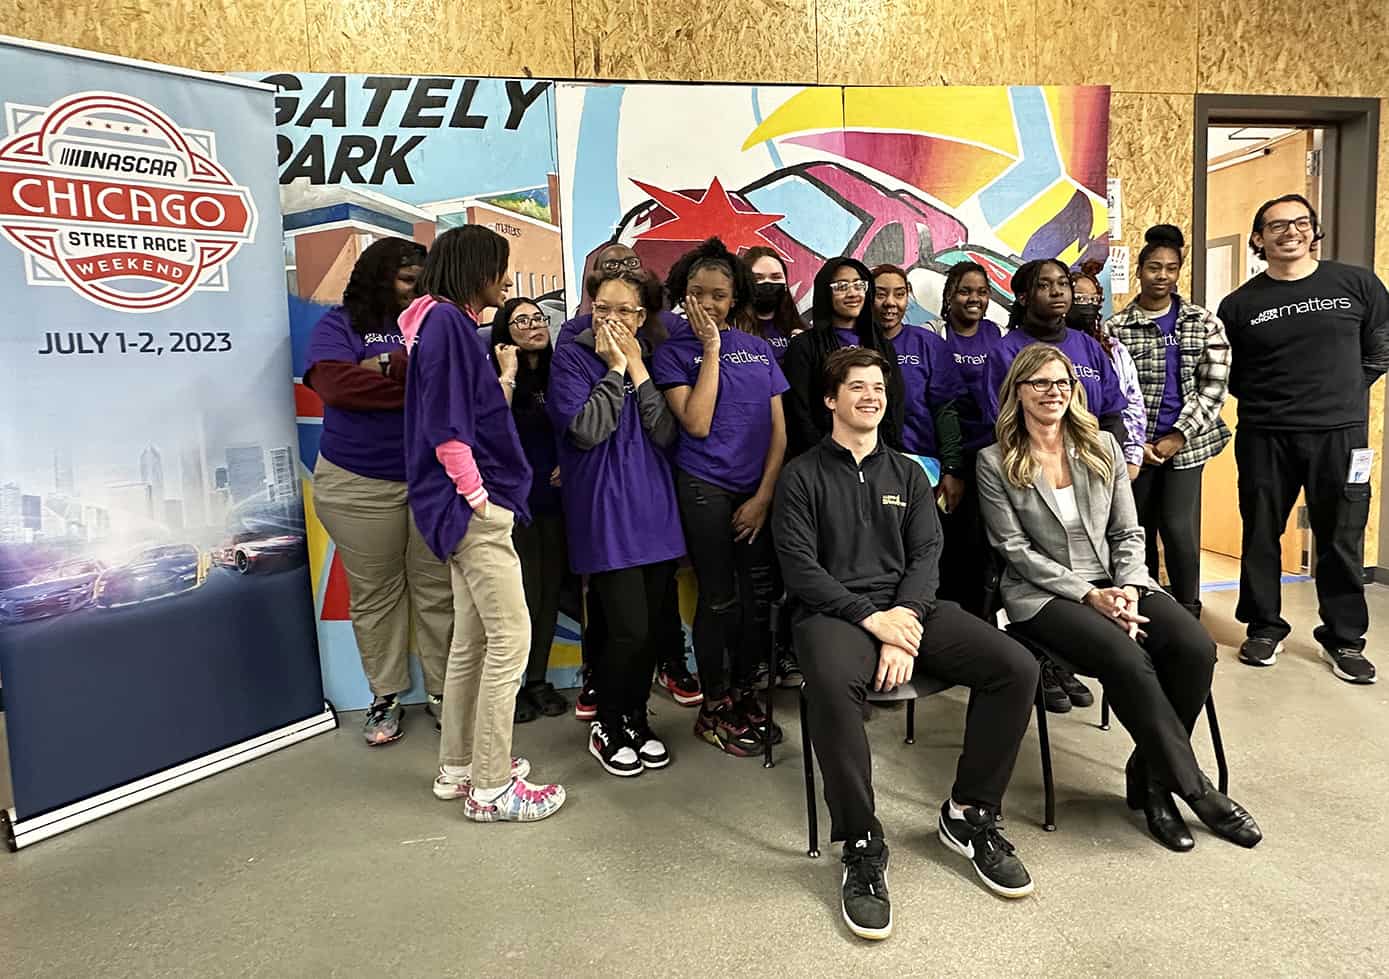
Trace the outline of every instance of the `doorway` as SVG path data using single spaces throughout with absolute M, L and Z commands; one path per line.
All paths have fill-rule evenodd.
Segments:
M 1317 256 L 1373 268 L 1378 132 L 1378 100 L 1261 96 L 1197 95 L 1195 116 L 1193 238 L 1190 256 L 1193 300 L 1215 311 L 1225 296 L 1264 269 L 1247 245 L 1253 215 L 1262 202 L 1287 193 L 1302 193 L 1318 211 L 1327 233 Z M 1227 449 L 1205 466 L 1200 517 L 1203 588 L 1226 588 L 1237 583 L 1241 540 L 1233 450 Z M 1282 537 L 1283 569 L 1287 577 L 1310 574 L 1313 549 L 1301 499 Z M 1228 399 L 1221 416 L 1233 432 L 1237 425 L 1234 398 Z M 1384 465 L 1382 446 L 1377 465 Z

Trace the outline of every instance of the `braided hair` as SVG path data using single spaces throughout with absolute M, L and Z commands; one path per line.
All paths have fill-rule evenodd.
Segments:
M 973 261 L 962 261 L 951 267 L 947 274 L 943 289 L 940 317 L 949 328 L 950 318 L 949 314 L 951 299 L 966 274 L 973 273 L 978 273 L 983 276 L 987 286 L 988 280 L 988 273 L 982 265 Z

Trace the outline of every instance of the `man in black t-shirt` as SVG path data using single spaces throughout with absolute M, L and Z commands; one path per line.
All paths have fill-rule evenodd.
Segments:
M 1370 270 L 1314 258 L 1311 250 L 1322 236 L 1315 211 L 1304 197 L 1293 193 L 1264 204 L 1255 215 L 1249 246 L 1269 267 L 1227 297 L 1218 309 L 1233 351 L 1229 390 L 1239 401 L 1235 448 L 1243 539 L 1238 619 L 1247 624 L 1247 637 L 1239 652 L 1242 663 L 1272 667 L 1291 626 L 1280 616 L 1281 535 L 1300 490 L 1304 490 L 1316 549 L 1315 577 L 1322 623 L 1314 634 L 1336 676 L 1351 683 L 1374 683 L 1376 667 L 1363 655 L 1368 619 L 1362 574 L 1364 535 L 1370 504 L 1368 441 L 1368 389 L 1389 367 L 1389 294 Z

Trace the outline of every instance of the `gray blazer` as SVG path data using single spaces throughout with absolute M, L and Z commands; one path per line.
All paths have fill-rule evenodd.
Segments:
M 977 453 L 977 477 L 981 508 L 991 544 L 1007 561 L 1000 585 L 1008 620 L 1019 623 L 1033 617 L 1056 596 L 1080 602 L 1093 586 L 1070 570 L 1068 541 L 1052 486 L 1040 469 L 1030 487 L 1019 489 L 1004 478 L 1000 446 L 993 444 Z M 1152 589 L 1160 588 L 1150 577 L 1145 566 L 1145 532 L 1138 522 L 1128 473 L 1120 446 L 1108 432 L 1100 432 L 1110 449 L 1114 474 L 1107 484 L 1074 459 L 1074 448 L 1067 442 L 1078 512 L 1101 563 L 1108 568 L 1115 585 Z

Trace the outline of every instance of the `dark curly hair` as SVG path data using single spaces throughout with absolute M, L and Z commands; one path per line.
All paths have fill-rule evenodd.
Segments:
M 729 252 L 719 238 L 711 237 L 680 257 L 669 270 L 665 283 L 665 291 L 673 306 L 684 301 L 690 277 L 703 269 L 714 269 L 727 275 L 732 284 L 733 296 L 729 319 L 731 324 L 752 333 L 749 328 L 753 319 L 751 308 L 754 290 L 754 281 L 750 269 L 744 260 Z
M 395 325 L 400 310 L 395 289 L 396 276 L 400 268 L 423 265 L 427 250 L 417 242 L 397 237 L 385 237 L 374 242 L 361 253 L 354 265 L 342 299 L 352 329 L 360 335 L 379 330 L 385 325 Z
M 942 304 L 940 316 L 948 328 L 950 324 L 949 312 L 951 299 L 965 275 L 971 273 L 977 273 L 984 276 L 986 288 L 990 285 L 987 270 L 979 263 L 972 261 L 962 261 L 952 266 L 947 273 L 942 293 Z
M 1091 282 L 1103 303 L 1105 292 L 1099 276 L 1104 267 L 1104 263 L 1094 260 L 1085 260 L 1071 275 L 1073 294 L 1076 283 L 1082 279 Z M 1116 340 L 1108 335 L 1104 328 L 1102 316 L 1091 320 L 1083 331 L 1098 342 L 1107 355 L 1112 354 Z
M 660 315 L 664 305 L 664 296 L 661 282 L 645 268 L 638 270 L 621 270 L 610 273 L 600 269 L 590 273 L 585 283 L 586 293 L 591 303 L 604 282 L 615 280 L 623 281 L 637 291 L 645 313 L 645 319 L 641 329 L 653 350 L 668 338 L 668 333 Z

